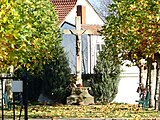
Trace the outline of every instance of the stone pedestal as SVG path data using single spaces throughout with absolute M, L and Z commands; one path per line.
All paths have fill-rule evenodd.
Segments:
M 67 98 L 67 104 L 72 105 L 87 105 L 94 104 L 94 97 L 91 96 L 88 92 L 89 87 L 76 87 L 78 88 L 73 88 L 72 91 L 71 95 L 68 97 Z

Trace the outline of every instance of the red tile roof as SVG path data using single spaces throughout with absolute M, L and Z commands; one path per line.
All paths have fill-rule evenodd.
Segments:
M 62 23 L 65 18 L 67 15 L 72 9 L 76 4 L 77 0 L 52 0 L 52 1 L 55 6 L 55 10 L 57 11 L 59 19 L 59 23 Z

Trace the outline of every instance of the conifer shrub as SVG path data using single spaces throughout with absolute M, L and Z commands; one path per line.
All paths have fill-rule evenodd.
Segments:
M 68 85 L 69 86 L 71 79 L 71 71 L 69 67 L 68 59 L 67 59 L 66 55 L 61 47 L 60 46 L 55 48 L 56 52 L 57 50 L 55 57 L 54 57 L 52 62 L 49 63 L 44 66 L 44 71 L 42 76 L 43 80 L 43 86 L 42 84 L 43 90 L 43 94 L 47 95 L 50 98 L 56 102 L 65 102 L 66 97 L 69 95 L 69 91 L 67 89 Z
M 103 47 L 103 49 L 99 54 L 97 61 L 97 63 L 94 70 L 95 75 L 94 75 L 91 87 L 93 92 L 93 94 L 95 98 L 96 102 L 107 103 L 113 101 L 118 91 L 118 86 L 120 74 L 120 65 L 119 61 L 118 56 L 113 53 L 112 49 L 105 47 Z

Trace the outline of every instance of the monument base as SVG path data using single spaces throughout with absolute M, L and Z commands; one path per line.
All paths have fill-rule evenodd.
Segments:
M 87 105 L 94 104 L 94 97 L 91 96 L 88 92 L 89 87 L 79 87 L 72 89 L 72 92 L 70 96 L 68 97 L 67 98 L 67 104 L 72 105 Z

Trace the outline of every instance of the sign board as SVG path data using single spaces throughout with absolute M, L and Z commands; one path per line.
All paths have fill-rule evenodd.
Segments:
M 23 81 L 12 81 L 12 92 L 23 92 Z

